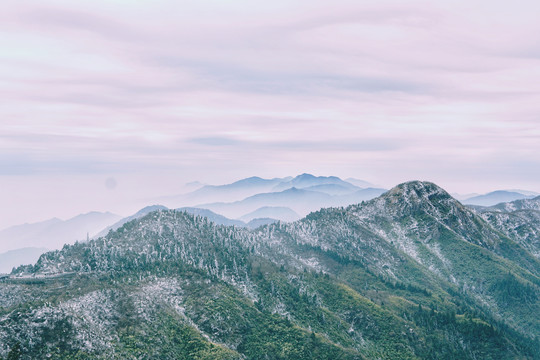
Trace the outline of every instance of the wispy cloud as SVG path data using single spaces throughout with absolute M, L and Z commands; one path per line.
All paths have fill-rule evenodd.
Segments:
M 188 142 L 200 145 L 207 146 L 232 146 L 245 145 L 245 142 L 243 142 L 229 138 L 225 137 L 205 137 L 201 138 L 196 138 L 188 139 Z
M 33 176 L 43 183 L 49 175 L 62 174 L 63 182 L 82 177 L 119 175 L 118 193 L 128 183 L 144 178 L 145 187 L 132 185 L 137 192 L 173 191 L 177 183 L 196 179 L 216 183 L 251 175 L 282 176 L 305 171 L 358 177 L 390 186 L 396 182 L 421 177 L 436 180 L 453 191 L 477 191 L 494 186 L 540 189 L 537 172 L 539 145 L 540 49 L 538 41 L 540 3 L 526 0 L 518 5 L 500 1 L 405 2 L 399 1 L 276 1 L 260 3 L 245 1 L 106 1 L 79 2 L 56 0 L 41 4 L 6 0 L 0 14 L 0 97 L 0 182 L 30 186 Z M 169 187 L 160 185 L 164 178 L 171 178 Z M 38 196 L 38 190 L 27 190 Z
M 20 13 L 18 18 L 26 23 L 31 24 L 33 27 L 51 31 L 63 31 L 70 30 L 88 32 L 94 33 L 107 40 L 134 41 L 149 40 L 145 32 L 135 27 L 130 26 L 114 19 L 120 19 L 113 14 L 106 11 L 99 13 L 91 13 L 76 9 L 52 8 L 43 7 L 35 9 L 29 9 Z

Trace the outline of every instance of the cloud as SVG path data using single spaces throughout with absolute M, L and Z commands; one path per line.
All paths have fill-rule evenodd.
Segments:
M 57 8 L 49 8 L 43 7 L 38 9 L 32 9 L 22 13 L 19 18 L 35 27 L 44 28 L 49 28 L 53 31 L 59 30 L 62 31 L 70 30 L 83 31 L 94 33 L 108 40 L 113 39 L 124 41 L 134 41 L 149 40 L 145 32 L 141 31 L 135 27 L 131 27 L 117 20 L 113 20 L 114 14 L 104 12 L 104 15 L 91 13 L 78 10 Z
M 421 92 L 426 93 L 430 91 L 430 86 L 423 84 L 419 81 L 395 79 L 391 75 L 378 77 L 372 76 L 347 76 L 332 74 L 304 73 L 298 73 L 288 70 L 276 71 L 254 70 L 240 66 L 215 62 L 195 62 L 180 58 L 159 58 L 152 61 L 162 66 L 181 68 L 191 73 L 195 73 L 201 78 L 203 82 L 211 84 L 218 89 L 248 93 L 259 93 L 281 95 L 304 95 L 339 96 L 341 92 L 401 92 L 416 93 Z
M 232 139 L 224 137 L 206 137 L 202 138 L 196 138 L 188 139 L 188 142 L 201 145 L 212 146 L 220 146 L 218 147 L 227 146 L 233 146 L 240 145 L 242 142 Z
M 0 94 L 3 100 L 0 109 L 0 181 L 22 177 L 29 188 L 34 177 L 44 179 L 60 173 L 64 182 L 95 175 L 101 190 L 106 177 L 116 177 L 123 185 L 145 178 L 144 186 L 131 186 L 148 195 L 166 179 L 172 190 L 177 183 L 194 180 L 217 183 L 252 175 L 283 176 L 304 171 L 358 177 L 388 185 L 418 177 L 437 179 L 453 191 L 474 192 L 504 179 L 506 187 L 540 189 L 537 173 L 531 167 L 538 167 L 540 71 L 537 40 L 539 3 L 525 0 L 518 5 L 500 1 L 405 2 L 399 1 L 323 1 L 221 2 L 129 1 L 125 0 L 81 2 L 56 0 L 43 4 L 6 0 L 0 15 Z
M 386 139 L 382 138 L 378 139 L 349 139 L 313 141 L 300 140 L 290 141 L 261 141 L 239 140 L 226 137 L 213 137 L 209 138 L 198 138 L 188 139 L 187 142 L 204 146 L 217 147 L 236 147 L 240 152 L 247 148 L 254 150 L 259 149 L 271 150 L 275 152 L 304 151 L 344 151 L 361 152 L 384 151 L 404 149 L 407 142 L 400 139 Z

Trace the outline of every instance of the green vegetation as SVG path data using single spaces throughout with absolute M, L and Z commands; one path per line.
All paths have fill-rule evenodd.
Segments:
M 0 359 L 7 359 L 316 359 L 539 359 L 540 318 L 540 281 L 534 259 L 519 245 L 495 230 L 446 195 L 431 189 L 418 189 L 411 195 L 400 189 L 367 203 L 343 209 L 324 209 L 292 224 L 277 223 L 251 231 L 232 227 L 216 226 L 204 218 L 175 211 L 158 211 L 128 224 L 100 239 L 64 247 L 61 251 L 46 253 L 34 266 L 20 267 L 14 274 L 20 275 L 0 282 Z M 498 245 L 510 242 L 511 251 Z

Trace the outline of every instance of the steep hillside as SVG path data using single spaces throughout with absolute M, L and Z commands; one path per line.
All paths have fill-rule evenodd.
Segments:
M 540 258 L 540 211 L 536 210 L 517 210 L 512 212 L 490 211 L 481 212 L 481 216 L 495 228 L 500 230 L 510 237 L 514 239 L 524 248 L 537 258 Z
M 126 223 L 133 220 L 138 219 L 154 211 L 161 210 L 167 210 L 167 207 L 160 205 L 151 205 L 143 208 L 138 211 L 134 214 L 124 218 L 120 219 L 116 222 L 106 227 L 94 236 L 92 236 L 96 238 L 106 236 L 109 231 L 118 229 L 119 228 Z
M 540 196 L 530 199 L 514 200 L 516 201 L 506 202 L 500 203 L 490 207 L 483 210 L 485 211 L 497 211 L 510 212 L 520 210 L 535 210 L 540 211 Z
M 538 260 L 516 242 L 490 226 L 481 218 L 460 204 L 442 189 L 431 183 L 412 182 L 400 185 L 378 198 L 360 205 L 354 205 L 344 209 L 325 209 L 289 226 L 285 238 L 292 238 L 293 242 L 332 251 L 341 256 L 359 261 L 373 270 L 400 281 L 406 279 L 416 285 L 431 281 L 430 277 L 435 275 L 438 282 L 442 278 L 487 307 L 496 317 L 504 317 L 515 326 L 527 331 L 540 331 L 540 323 L 536 320 L 531 321 L 525 314 L 532 309 L 540 311 L 537 295 L 540 267 Z M 509 272 L 516 276 L 516 287 L 534 288 L 533 302 L 524 307 L 520 301 L 508 302 L 505 294 L 499 294 L 498 284 L 504 280 Z M 408 262 L 404 260 L 403 253 L 421 266 L 422 272 L 412 273 Z M 426 269 L 431 275 L 425 275 Z
M 536 257 L 540 259 L 540 196 L 535 198 L 512 201 L 513 202 L 502 203 L 489 207 L 475 207 L 474 210 L 493 227 L 501 231 L 514 240 Z

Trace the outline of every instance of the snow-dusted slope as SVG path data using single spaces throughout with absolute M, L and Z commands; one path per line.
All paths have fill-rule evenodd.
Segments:
M 44 254 L 34 266 L 20 267 L 9 277 L 0 280 L 0 355 L 5 357 L 19 351 L 29 358 L 157 358 L 237 359 L 265 357 L 270 349 L 285 359 L 327 359 L 534 358 L 535 338 L 540 336 L 540 319 L 530 315 L 540 312 L 540 282 L 538 260 L 506 234 L 496 229 L 433 183 L 415 181 L 399 185 L 376 199 L 342 208 L 321 209 L 294 223 L 275 223 L 252 230 L 216 225 L 204 217 L 174 210 L 158 210 L 126 223 L 105 237 L 65 247 L 61 250 Z

